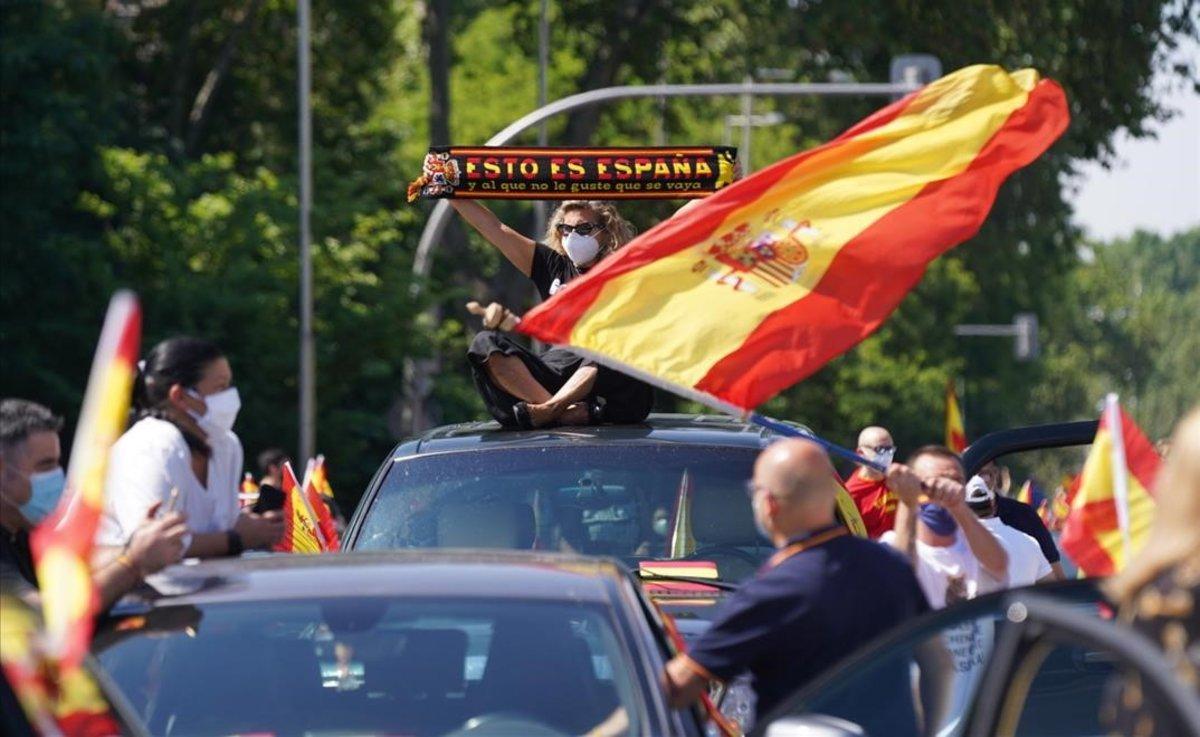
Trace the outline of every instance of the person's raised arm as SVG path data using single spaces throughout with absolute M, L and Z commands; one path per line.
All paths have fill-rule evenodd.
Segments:
M 955 519 L 963 533 L 969 548 L 980 564 L 991 576 L 1007 585 L 1008 577 L 1008 554 L 995 536 L 981 524 L 976 515 L 966 504 L 962 485 L 947 479 L 936 479 L 931 482 L 930 498 L 943 506 Z
M 535 245 L 535 241 L 516 231 L 501 222 L 492 211 L 477 201 L 451 198 L 447 201 L 466 221 L 490 243 L 500 250 L 505 257 L 527 277 L 531 274 Z
M 908 467 L 894 462 L 888 469 L 886 475 L 886 482 L 889 489 L 897 493 L 900 499 L 896 514 L 893 530 L 894 534 L 890 540 L 890 544 L 905 555 L 914 566 L 917 562 L 915 549 L 917 512 L 922 488 L 920 480 Z

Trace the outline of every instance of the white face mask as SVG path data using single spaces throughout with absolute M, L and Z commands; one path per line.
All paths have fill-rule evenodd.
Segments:
M 593 235 L 581 235 L 576 232 L 570 232 L 562 241 L 564 249 L 571 260 L 577 267 L 586 265 L 595 259 L 601 249 L 598 241 Z
M 885 467 L 889 466 L 892 462 L 896 452 L 894 448 L 880 452 L 876 451 L 872 460 Z
M 191 413 L 201 427 L 209 436 L 220 435 L 232 430 L 241 406 L 240 397 L 235 386 L 204 397 L 197 392 L 188 390 L 194 397 L 201 399 L 206 403 L 207 409 L 203 415 Z

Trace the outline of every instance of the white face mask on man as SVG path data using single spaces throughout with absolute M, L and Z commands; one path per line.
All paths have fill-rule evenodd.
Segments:
M 577 232 L 571 231 L 562 240 L 562 245 L 568 256 L 577 267 L 588 265 L 596 258 L 600 250 L 600 245 L 596 237 L 591 235 L 582 235 Z
M 210 395 L 204 396 L 193 390 L 188 390 L 192 396 L 205 402 L 207 409 L 202 415 L 189 411 L 200 427 L 210 436 L 219 435 L 231 431 L 241 407 L 240 396 L 236 387 L 230 387 L 222 391 Z

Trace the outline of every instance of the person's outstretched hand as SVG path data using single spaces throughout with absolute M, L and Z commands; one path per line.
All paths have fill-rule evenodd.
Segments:
M 497 330 L 510 331 L 520 322 L 520 318 L 501 304 L 497 302 L 492 302 L 485 308 L 479 302 L 471 301 L 466 306 L 469 313 L 483 317 L 483 328 L 490 330 Z

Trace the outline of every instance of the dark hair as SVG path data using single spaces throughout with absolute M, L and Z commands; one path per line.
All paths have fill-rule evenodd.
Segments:
M 169 393 L 172 386 L 177 384 L 187 387 L 194 387 L 202 378 L 205 370 L 211 363 L 223 357 L 223 353 L 217 345 L 208 340 L 186 336 L 169 338 L 157 344 L 140 364 L 133 391 L 133 421 L 153 417 L 171 422 L 179 427 L 190 449 L 205 455 L 210 452 L 208 443 L 177 424 L 167 411 Z
M 927 456 L 950 460 L 954 461 L 962 470 L 963 466 L 961 457 L 951 449 L 943 445 L 935 444 L 930 444 L 920 447 L 913 451 L 907 458 L 906 463 L 910 465 L 914 464 L 920 457 Z
M 270 472 L 270 466 L 278 466 L 291 459 L 283 449 L 271 448 L 261 452 L 257 458 L 257 462 L 260 473 L 264 475 Z
M 0 399 L 0 450 L 7 451 L 24 442 L 30 435 L 40 432 L 59 432 L 63 424 L 62 418 L 55 415 L 46 407 L 31 401 L 13 398 Z

